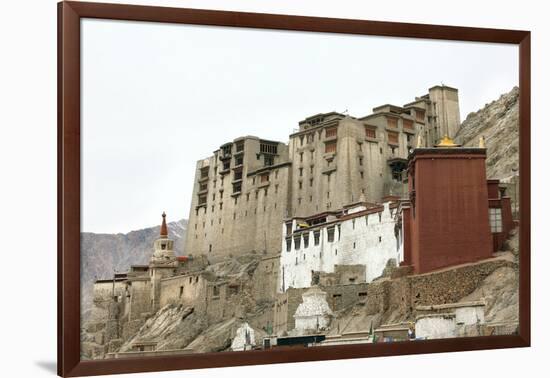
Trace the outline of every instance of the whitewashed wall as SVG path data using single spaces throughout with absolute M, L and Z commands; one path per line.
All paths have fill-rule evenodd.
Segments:
M 435 339 L 456 337 L 456 320 L 454 315 L 446 314 L 433 314 L 417 319 L 415 326 L 415 331 L 416 337 L 420 338 Z
M 467 325 L 484 324 L 485 322 L 484 314 L 485 310 L 484 306 L 470 306 L 464 307 L 456 308 L 455 312 L 456 318 L 456 323 Z
M 282 227 L 283 236 L 278 291 L 286 291 L 289 287 L 300 288 L 309 287 L 311 283 L 311 271 L 334 272 L 335 265 L 349 265 L 360 264 L 366 266 L 365 281 L 369 282 L 381 275 L 389 259 L 394 259 L 398 262 L 402 261 L 399 252 L 398 242 L 394 234 L 395 221 L 389 209 L 389 203 L 385 203 L 383 211 L 358 217 L 341 222 L 341 236 L 336 225 L 334 242 L 327 242 L 327 226 L 322 226 L 319 245 L 315 246 L 313 230 L 307 231 L 309 235 L 309 248 L 304 248 L 303 237 L 299 250 L 296 251 L 293 237 L 291 250 L 287 252 L 286 241 L 286 225 Z M 296 221 L 294 220 L 292 229 L 296 229 Z

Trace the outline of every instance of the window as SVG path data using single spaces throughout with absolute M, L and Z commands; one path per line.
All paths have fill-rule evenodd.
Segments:
M 286 239 L 286 248 L 287 252 L 290 252 L 292 244 L 292 240 L 290 237 Z
M 287 235 L 291 235 L 292 233 L 292 223 L 287 223 L 286 226 L 286 233 Z
M 233 184 L 233 193 L 240 193 L 241 191 L 242 183 L 240 182 Z
M 264 158 L 264 166 L 269 166 L 274 165 L 274 160 L 273 156 L 265 155 Z
M 202 191 L 207 190 L 208 186 L 207 184 L 209 183 L 205 182 L 203 184 L 202 182 L 199 186 L 199 191 Z
M 391 117 L 387 117 L 387 126 L 390 128 L 397 128 L 398 120 L 397 118 Z
M 309 244 L 309 233 L 305 233 L 303 236 L 304 246 L 304 248 L 308 248 Z
M 302 188 L 303 185 L 301 181 L 299 183 L 299 189 L 303 189 Z
M 310 178 L 309 182 L 309 186 L 312 187 L 313 185 L 313 178 Z
M 234 181 L 241 180 L 242 180 L 243 175 L 242 168 L 240 169 L 235 171 L 234 174 Z
M 264 183 L 269 181 L 269 174 L 262 174 L 260 177 L 260 183 Z
M 320 231 L 318 230 L 316 231 L 314 231 L 314 244 L 315 246 L 319 245 L 320 241 Z
M 414 129 L 413 122 L 412 120 L 404 119 L 403 120 L 403 128 L 406 129 L 412 130 Z
M 329 242 L 333 242 L 334 240 L 334 236 L 335 230 L 334 226 L 327 228 L 327 241 Z
M 161 250 L 165 250 L 166 249 L 166 245 L 167 244 L 163 243 L 161 245 Z
M 303 168 L 299 168 L 299 176 L 302 177 L 303 175 Z
M 491 230 L 492 233 L 498 233 L 502 232 L 502 216 L 501 209 L 499 208 L 489 208 L 489 218 Z
M 300 162 L 303 162 L 303 152 L 300 152 Z
M 310 143 L 314 141 L 314 133 L 311 133 L 307 134 L 307 143 Z
M 203 205 L 206 204 L 207 200 L 207 195 L 205 194 L 203 195 L 199 195 L 198 199 L 198 203 L 199 205 Z
M 230 166 L 230 162 L 231 161 L 227 160 L 223 162 L 223 168 L 224 172 L 225 170 L 229 170 Z
M 239 166 L 243 164 L 243 157 L 241 156 L 237 156 L 239 157 L 235 157 L 235 166 Z
M 337 127 L 333 127 L 325 129 L 325 137 L 328 138 L 337 136 Z
M 220 290 L 218 286 L 213 286 L 213 297 L 219 297 L 220 295 Z
M 180 299 L 183 295 L 184 286 L 183 288 L 183 286 L 180 286 L 179 297 Z
M 337 146 L 336 141 L 332 141 L 325 143 L 325 153 L 334 153 L 336 152 L 336 148 Z
M 352 229 L 355 230 L 355 219 L 353 219 L 352 222 Z
M 229 296 L 232 296 L 238 294 L 239 290 L 239 286 L 235 285 L 231 285 L 230 287 L 229 285 Z
M 417 110 L 415 111 L 416 121 L 423 122 L 424 122 L 425 115 L 425 111 L 423 110 Z
M 363 158 L 361 157 L 359 157 L 359 165 L 362 166 L 363 164 Z
M 209 252 L 212 252 L 212 244 L 209 244 Z
M 366 138 L 376 139 L 376 129 L 372 127 L 366 126 L 365 127 L 365 132 Z
M 298 235 L 294 236 L 294 246 L 295 250 L 299 250 L 300 249 L 301 241 L 301 235 Z
M 260 152 L 263 153 L 273 154 L 277 154 L 277 143 L 275 142 L 260 141 Z
M 209 173 L 209 167 L 205 167 L 201 168 L 201 176 L 199 177 L 203 178 L 207 178 Z
M 388 132 L 388 143 L 395 144 L 399 144 L 399 139 L 398 141 L 399 135 L 397 132 Z
M 236 152 L 239 152 L 244 151 L 244 141 L 240 141 L 235 144 L 236 146 Z
M 228 145 L 226 145 L 222 147 L 222 151 L 224 156 L 230 155 L 231 153 L 232 145 L 230 144 Z

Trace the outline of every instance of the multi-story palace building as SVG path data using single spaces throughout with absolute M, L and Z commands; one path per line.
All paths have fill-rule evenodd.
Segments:
M 185 250 L 189 253 L 207 255 L 212 259 L 249 253 L 279 254 L 282 242 L 279 230 L 284 220 L 293 217 L 303 217 L 339 209 L 362 198 L 369 202 L 381 202 L 385 196 L 406 196 L 406 170 L 409 151 L 417 145 L 433 146 L 444 136 L 454 137 L 460 125 L 458 90 L 443 85 L 430 88 L 428 93 L 403 106 L 385 105 L 375 107 L 372 114 L 358 118 L 335 112 L 314 115 L 299 122 L 299 130 L 291 134 L 288 144 L 249 136 L 238 138 L 219 147 L 212 156 L 197 162 Z

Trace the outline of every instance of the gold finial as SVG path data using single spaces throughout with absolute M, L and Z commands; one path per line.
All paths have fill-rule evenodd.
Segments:
M 446 135 L 441 139 L 440 143 L 435 147 L 442 147 L 446 148 L 455 147 L 459 147 L 460 145 L 454 143 L 453 139 L 449 138 L 448 135 Z
M 479 141 L 479 148 L 486 148 L 486 145 L 484 136 L 480 136 Z

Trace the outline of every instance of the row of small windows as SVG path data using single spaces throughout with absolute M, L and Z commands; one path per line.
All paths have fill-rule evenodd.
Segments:
M 341 225 L 339 224 L 336 226 L 326 227 L 327 233 L 327 242 L 334 242 L 335 231 L 335 227 L 339 228 L 338 229 L 338 238 L 340 241 L 341 233 Z M 294 235 L 295 249 L 300 249 L 300 238 L 304 237 L 304 248 L 307 248 L 309 245 L 309 232 L 305 232 L 304 234 Z M 319 245 L 320 238 L 320 234 L 321 230 L 313 230 L 314 240 L 314 244 L 315 246 Z M 292 237 L 287 237 L 286 242 L 287 251 L 291 251 L 292 241 Z M 290 235 L 292 231 L 292 224 L 287 222 L 286 227 L 286 231 L 287 235 Z M 378 212 L 378 222 L 381 223 L 382 219 L 382 212 Z M 352 219 L 352 229 L 355 230 L 356 224 L 356 219 Z M 369 216 L 364 217 L 365 222 L 365 226 L 369 224 L 368 220 Z M 379 238 L 379 242 L 381 242 L 381 235 Z M 494 210 L 501 210 L 499 209 L 491 209 Z
M 318 131 L 319 135 L 319 139 L 324 129 L 325 134 L 325 138 L 329 138 L 336 137 L 337 135 L 337 126 L 326 128 Z M 314 142 L 315 136 L 315 132 L 310 132 L 304 135 L 300 135 L 300 146 L 304 146 L 304 138 L 307 144 Z

